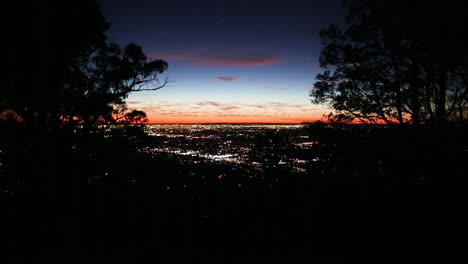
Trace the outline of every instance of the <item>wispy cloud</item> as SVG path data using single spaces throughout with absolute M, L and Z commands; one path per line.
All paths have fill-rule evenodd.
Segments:
M 215 107 L 219 106 L 223 106 L 223 104 L 221 103 L 216 102 L 212 101 L 206 101 L 202 102 L 196 103 L 196 105 L 204 107 L 202 106 L 215 106 Z
M 135 105 L 142 104 L 142 102 L 140 101 L 128 101 L 126 102 L 130 105 Z
M 231 77 L 223 76 L 218 76 L 220 77 L 216 77 L 214 78 L 221 81 L 225 81 L 225 82 L 229 81 L 233 81 L 239 78 L 235 77 Z
M 266 66 L 276 64 L 280 62 L 280 58 L 273 56 L 236 56 L 238 57 L 232 56 L 197 56 L 199 57 L 194 57 L 192 61 L 199 64 L 210 66 L 222 66 L 231 67 L 235 66 L 239 67 L 246 66 Z
M 224 106 L 219 109 L 226 111 L 232 110 L 239 109 L 239 106 L 234 106 L 230 105 L 232 106 Z
M 147 106 L 142 109 L 148 113 L 152 122 L 274 122 L 300 122 L 319 118 L 324 110 L 312 105 L 304 104 L 298 104 L 276 101 L 257 103 L 223 102 L 214 101 L 191 102 L 193 103 L 156 104 L 153 106 Z
M 275 55 L 265 54 L 261 51 L 228 50 L 216 51 L 205 49 L 200 49 L 177 53 L 153 53 L 149 52 L 149 57 L 156 59 L 157 58 L 168 60 L 182 60 L 194 64 L 207 66 L 228 67 L 246 67 L 265 66 L 277 64 L 283 61 L 282 57 Z

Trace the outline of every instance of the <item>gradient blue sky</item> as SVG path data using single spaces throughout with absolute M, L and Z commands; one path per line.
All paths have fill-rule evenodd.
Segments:
M 168 87 L 154 92 L 134 93 L 127 100 L 130 107 L 146 111 L 152 123 L 237 122 L 257 122 L 294 123 L 316 120 L 329 111 L 320 106 L 311 104 L 308 94 L 317 72 L 319 72 L 318 59 L 320 52 L 319 30 L 331 23 L 343 23 L 345 12 L 339 0 L 319 1 L 247 1 L 243 2 L 207 1 L 168 2 L 135 0 L 131 1 L 102 0 L 101 4 L 104 15 L 111 24 L 111 28 L 108 33 L 109 40 L 122 45 L 131 42 L 141 45 L 149 57 L 164 59 L 169 63 L 169 69 L 165 75 L 172 81 Z

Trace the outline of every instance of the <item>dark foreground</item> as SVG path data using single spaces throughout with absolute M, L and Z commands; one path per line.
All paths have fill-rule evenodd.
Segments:
M 285 173 L 272 170 L 264 173 L 262 180 L 245 176 L 218 178 L 227 168 L 204 165 L 194 173 L 191 166 L 163 155 L 148 157 L 135 153 L 135 145 L 152 143 L 118 136 L 105 139 L 98 136 L 39 135 L 35 138 L 11 130 L 3 129 L 2 152 L 2 239 L 5 243 L 2 256 L 9 263 L 152 263 L 304 263 L 316 261 L 328 263 L 367 259 L 378 262 L 411 258 L 417 260 L 438 258 L 444 260 L 458 256 L 464 252 L 463 241 L 465 197 L 468 154 L 465 130 L 459 129 L 426 132 L 416 131 L 385 130 L 367 137 L 355 133 L 322 135 L 324 150 L 334 157 L 333 162 L 313 168 L 306 174 Z

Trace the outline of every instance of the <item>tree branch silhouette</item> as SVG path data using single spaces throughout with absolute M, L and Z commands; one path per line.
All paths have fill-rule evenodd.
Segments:
M 467 24 L 459 2 L 455 1 L 444 3 L 437 1 L 412 1 L 410 5 L 403 1 L 352 0 L 347 2 L 349 13 L 346 19 L 346 26 L 342 29 L 336 25 L 331 25 L 320 33 L 323 46 L 320 57 L 320 66 L 326 70 L 318 74 L 310 94 L 313 103 L 325 104 L 334 110 L 336 114 L 347 115 L 356 119 L 389 124 L 402 124 L 411 123 L 415 126 L 427 125 L 437 127 L 444 127 L 448 121 L 462 123 L 468 119 L 466 104 L 468 100 L 466 77 L 468 73 L 468 55 L 464 46 L 468 45 L 467 33 Z M 416 13 L 409 10 L 421 10 Z

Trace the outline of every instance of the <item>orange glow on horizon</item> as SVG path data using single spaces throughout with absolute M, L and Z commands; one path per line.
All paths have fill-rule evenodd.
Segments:
M 211 116 L 201 117 L 203 116 L 163 116 L 155 114 L 154 115 L 148 114 L 149 124 L 167 124 L 184 123 L 188 124 L 205 123 L 275 123 L 296 124 L 304 122 L 314 122 L 320 120 L 321 116 L 297 117 L 281 117 L 259 116 L 235 116 L 235 115 L 227 117 Z
M 204 123 L 279 123 L 296 124 L 304 122 L 313 122 L 321 119 L 325 110 L 319 107 L 310 104 L 306 104 L 285 102 L 274 102 L 245 103 L 233 102 L 205 101 L 195 101 L 197 102 L 175 103 L 166 102 L 162 103 L 135 103 L 129 104 L 130 108 L 145 111 L 150 123 L 157 124 L 176 124 L 185 123 L 189 124 Z

